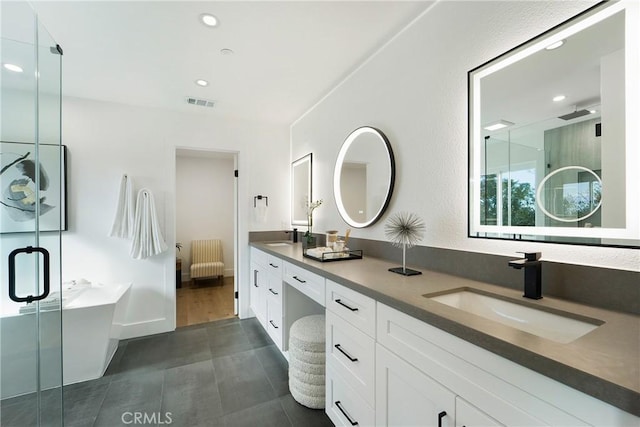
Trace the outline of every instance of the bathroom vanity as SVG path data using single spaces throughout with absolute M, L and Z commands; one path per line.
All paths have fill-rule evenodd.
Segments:
M 559 426 L 614 425 L 624 426 L 640 424 L 640 320 L 637 316 L 605 310 L 548 297 L 535 301 L 524 301 L 520 291 L 426 270 L 421 276 L 405 277 L 389 273 L 390 262 L 369 257 L 354 261 L 323 263 L 303 258 L 300 244 L 263 242 L 251 244 L 252 285 L 251 305 L 257 317 L 286 357 L 289 326 L 297 319 L 309 314 L 326 313 L 327 347 L 327 413 L 336 425 L 439 425 L 455 426 L 492 425 L 554 425 Z M 591 330 L 574 332 L 566 336 L 544 335 L 544 328 L 525 331 L 447 304 L 438 299 L 442 295 L 455 296 L 462 292 L 491 298 L 533 310 L 541 316 L 559 315 L 563 324 L 552 329 L 572 329 L 572 322 L 591 325 Z

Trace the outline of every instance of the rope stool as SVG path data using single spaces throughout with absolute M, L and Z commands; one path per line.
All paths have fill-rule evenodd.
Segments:
M 293 398 L 302 405 L 314 409 L 321 409 L 325 407 L 325 315 L 310 315 L 302 318 L 294 322 L 290 329 L 289 344 L 289 388 Z

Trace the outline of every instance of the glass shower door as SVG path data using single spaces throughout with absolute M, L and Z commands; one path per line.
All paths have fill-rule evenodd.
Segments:
M 0 314 L 0 426 L 58 426 L 63 424 L 62 361 L 62 308 L 64 299 L 61 293 L 61 230 L 65 228 L 64 183 L 64 160 L 61 142 L 61 50 L 39 21 L 37 15 L 27 2 L 0 2 L 1 55 L 0 86 Z

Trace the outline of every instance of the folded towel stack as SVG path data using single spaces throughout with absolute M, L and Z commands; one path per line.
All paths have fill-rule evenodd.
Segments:
M 293 399 L 305 406 L 315 409 L 321 409 L 325 407 L 325 315 L 313 315 L 304 317 L 294 322 L 290 330 L 289 345 L 289 386 Z
M 332 252 L 332 249 L 328 247 L 315 247 L 317 248 L 313 248 L 307 249 L 307 255 L 312 256 L 318 258 L 322 258 L 323 254 L 326 253 Z

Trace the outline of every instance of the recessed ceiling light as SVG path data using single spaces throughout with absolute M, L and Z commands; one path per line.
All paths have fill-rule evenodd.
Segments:
M 594 109 L 592 109 L 588 111 L 592 114 L 594 114 L 598 111 Z
M 556 49 L 560 47 L 564 44 L 564 40 L 560 40 L 558 41 L 553 43 L 549 45 L 544 49 L 548 50 L 552 50 Z
M 23 69 L 19 66 L 14 64 L 6 63 L 4 65 L 3 63 L 4 68 L 10 71 L 19 73 L 23 72 Z
M 235 52 L 231 49 L 227 48 L 224 48 L 220 50 L 220 53 L 223 55 L 233 55 L 234 53 Z
M 203 87 L 207 86 L 209 83 L 208 81 L 201 79 L 199 79 L 195 81 L 196 84 Z
M 493 131 L 505 128 L 514 125 L 514 123 L 504 120 L 497 120 L 499 121 L 489 123 L 482 127 L 484 128 L 484 129 L 489 131 Z
M 566 99 L 566 96 L 564 95 L 558 95 L 553 98 L 554 103 L 555 102 L 559 102 L 562 101 Z
M 214 27 L 218 25 L 218 20 L 214 15 L 206 13 L 200 15 L 201 20 L 203 24 L 210 27 Z

